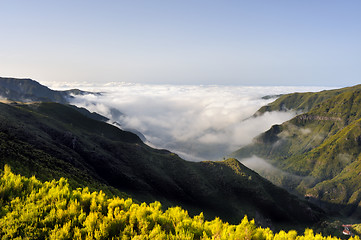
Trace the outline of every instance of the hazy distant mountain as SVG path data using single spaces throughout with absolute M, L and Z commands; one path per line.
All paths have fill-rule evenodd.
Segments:
M 61 103 L 65 104 L 70 102 L 74 95 L 95 94 L 101 94 L 75 89 L 60 91 L 52 90 L 45 86 L 40 84 L 34 80 L 28 79 L 4 78 L 0 77 L 0 100 L 4 99 L 12 101 L 25 102 L 54 102 Z M 95 120 L 104 121 L 109 121 L 110 119 L 97 113 L 93 112 L 91 113 L 85 109 L 72 106 L 75 109 L 89 117 Z M 115 119 L 119 119 L 120 116 L 124 116 L 124 114 L 115 108 L 111 108 L 110 111 L 111 118 Z M 127 130 L 136 134 L 144 141 L 146 141 L 145 135 L 134 129 L 127 129 Z M 121 123 L 115 123 L 118 127 L 123 128 Z
M 276 125 L 266 132 L 255 138 L 253 143 L 235 152 L 233 156 L 240 158 L 248 157 L 255 155 L 266 159 L 274 166 L 282 170 L 284 174 L 275 173 L 263 169 L 263 174 L 277 184 L 312 199 L 317 200 L 331 211 L 354 217 L 360 218 L 361 192 L 361 85 L 316 93 L 299 93 L 284 95 L 269 105 L 261 108 L 257 114 L 261 114 L 266 111 L 292 109 L 304 112 L 294 118 L 280 125 Z
M 72 98 L 71 94 L 79 95 L 89 93 L 81 90 L 75 89 L 64 91 L 58 91 L 52 90 L 45 86 L 44 86 L 33 80 L 29 79 L 4 78 L 0 77 L 0 97 L 13 101 L 28 102 L 38 101 L 47 102 L 51 102 L 68 103 L 70 98 Z

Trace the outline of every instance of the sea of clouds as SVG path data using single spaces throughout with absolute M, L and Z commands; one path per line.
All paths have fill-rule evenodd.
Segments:
M 72 104 L 86 108 L 91 111 L 101 114 L 111 119 L 110 123 L 118 122 L 123 129 L 134 129 L 142 133 L 146 139 L 146 143 L 153 147 L 171 150 L 187 160 L 195 161 L 208 160 L 218 160 L 245 145 L 250 143 L 254 137 L 270 128 L 273 124 L 279 124 L 290 119 L 296 115 L 293 111 L 285 112 L 271 112 L 258 117 L 251 117 L 259 108 L 275 100 L 275 98 L 265 99 L 261 97 L 296 92 L 325 90 L 323 87 L 253 87 L 231 86 L 154 85 L 123 83 L 110 83 L 102 85 L 97 85 L 84 83 L 74 84 L 61 83 L 55 84 L 47 83 L 52 89 L 67 89 L 76 87 L 86 91 L 101 92 L 101 96 L 90 94 L 76 97 L 72 100 Z

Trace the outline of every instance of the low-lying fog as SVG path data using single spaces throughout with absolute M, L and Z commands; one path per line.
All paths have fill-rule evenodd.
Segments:
M 75 87 L 84 90 L 102 92 L 102 95 L 92 95 L 76 96 L 72 103 L 80 107 L 84 107 L 91 111 L 97 112 L 111 119 L 111 121 L 120 123 L 122 129 L 135 129 L 142 133 L 147 139 L 147 144 L 157 148 L 164 148 L 177 153 L 185 159 L 193 161 L 208 160 L 217 160 L 246 144 L 250 143 L 255 136 L 268 129 L 274 124 L 278 124 L 290 119 L 294 116 L 294 112 L 277 112 L 267 113 L 262 116 L 254 118 L 252 116 L 260 107 L 274 101 L 276 98 L 262 99 L 263 96 L 282 94 L 294 92 L 317 91 L 325 89 L 320 87 L 251 87 L 229 86 L 189 86 L 167 85 L 154 85 L 119 83 L 112 83 L 99 86 L 81 84 L 76 86 L 65 84 L 61 85 L 47 84 L 53 89 L 67 89 Z M 124 116 L 113 110 L 118 109 Z

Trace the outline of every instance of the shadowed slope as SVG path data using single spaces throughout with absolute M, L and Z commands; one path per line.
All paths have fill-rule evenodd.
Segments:
M 196 163 L 183 160 L 173 153 L 166 150 L 159 150 L 151 148 L 143 143 L 135 134 L 123 131 L 111 125 L 91 119 L 68 106 L 54 103 L 36 103 L 32 104 L 0 104 L 0 155 L 1 165 L 7 163 L 16 171 L 30 176 L 34 175 L 43 180 L 66 175 L 76 186 L 86 185 L 88 181 L 95 187 L 110 186 L 110 192 L 115 188 L 130 194 L 140 201 L 148 201 L 160 200 L 165 206 L 180 205 L 197 214 L 203 210 L 208 217 L 219 216 L 228 221 L 237 222 L 246 214 L 252 217 L 258 217 L 260 222 L 266 222 L 268 218 L 275 223 L 311 223 L 318 219 L 319 213 L 313 211 L 308 205 L 262 178 L 256 173 L 245 167 L 236 160 L 232 159 L 220 162 L 206 162 Z

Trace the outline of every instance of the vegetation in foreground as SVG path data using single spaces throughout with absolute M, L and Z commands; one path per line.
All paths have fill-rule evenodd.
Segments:
M 160 202 L 136 204 L 130 199 L 121 199 L 117 197 L 109 198 L 102 192 L 91 192 L 86 188 L 71 189 L 66 179 L 62 178 L 58 181 L 41 182 L 34 177 L 28 178 L 12 173 L 10 167 L 6 165 L 0 176 L 0 238 L 5 239 L 19 239 L 23 238 L 38 239 L 301 239 L 339 239 L 335 237 L 325 237 L 320 234 L 316 234 L 310 229 L 305 230 L 304 235 L 299 235 L 293 230 L 287 232 L 283 231 L 274 234 L 269 228 L 257 227 L 253 220 L 249 221 L 246 215 L 239 225 L 231 225 L 216 218 L 211 221 L 206 221 L 202 213 L 191 218 L 186 211 L 176 206 L 162 212 Z M 350 239 L 360 239 L 357 236 Z

